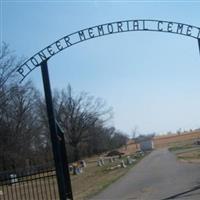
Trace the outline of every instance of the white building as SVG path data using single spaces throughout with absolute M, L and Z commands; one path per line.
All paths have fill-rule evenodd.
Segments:
M 153 139 L 154 135 L 148 135 L 146 136 L 139 136 L 136 140 L 136 141 L 140 146 L 140 150 L 142 151 L 146 151 L 153 150 L 154 148 L 154 144 Z

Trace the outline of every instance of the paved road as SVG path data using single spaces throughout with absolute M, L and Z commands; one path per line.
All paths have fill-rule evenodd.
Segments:
M 116 182 L 111 185 L 99 194 L 91 199 L 98 200 L 165 200 L 169 199 L 184 200 L 200 200 L 200 164 L 196 164 L 184 163 L 177 161 L 175 156 L 166 149 L 162 149 L 160 150 L 156 150 L 146 157 L 132 169 L 123 177 Z

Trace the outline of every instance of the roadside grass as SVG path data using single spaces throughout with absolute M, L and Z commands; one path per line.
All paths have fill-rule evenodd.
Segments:
M 180 151 L 188 149 L 194 148 L 195 144 L 194 146 L 194 142 L 192 139 L 191 141 L 179 142 L 178 142 L 171 144 L 169 148 L 168 147 L 169 151 L 174 151 L 172 152 L 176 151 Z
M 123 160 L 124 160 L 126 164 L 126 158 L 123 158 L 119 159 L 113 163 L 111 163 L 108 161 L 106 161 L 105 166 L 99 167 L 97 166 L 96 162 L 92 162 L 88 164 L 83 173 L 77 176 L 78 175 L 73 175 L 71 176 L 72 182 L 72 187 L 73 191 L 74 199 L 78 200 L 82 200 L 89 199 L 93 196 L 97 194 L 104 189 L 124 175 L 134 166 L 142 159 L 146 156 L 143 156 L 138 158 L 137 157 L 136 162 L 132 163 L 134 164 L 129 165 L 128 164 L 126 168 L 118 168 L 111 170 L 107 169 L 118 164 Z
M 200 162 L 200 145 L 196 145 L 194 141 L 194 140 L 192 141 L 185 142 L 173 144 L 170 148 L 169 146 L 169 151 L 173 152 L 176 156 L 178 160 L 189 162 Z
M 198 149 L 194 149 L 186 152 L 180 153 L 177 154 L 177 158 L 180 159 L 190 161 L 192 161 L 197 160 L 195 161 L 199 160 L 200 162 L 200 146 Z
M 133 164 L 129 165 L 125 168 L 120 167 L 115 169 L 109 169 L 109 168 L 120 164 L 123 159 L 126 165 L 127 157 L 118 158 L 112 163 L 107 160 L 105 161 L 105 165 L 101 167 L 97 166 L 98 157 L 94 157 L 86 160 L 87 166 L 81 174 L 77 175 L 70 175 L 71 179 L 73 194 L 75 200 L 80 200 L 91 199 L 94 195 L 98 193 L 124 175 L 142 159 L 149 153 L 147 153 L 143 156 L 135 157 L 135 155 L 129 156 L 136 160 Z M 19 199 L 18 196 L 20 193 L 20 199 L 24 200 L 29 199 L 34 200 L 36 195 L 39 199 L 55 199 L 55 200 L 59 199 L 58 195 L 57 180 L 56 182 L 55 171 L 53 171 L 46 174 L 46 178 L 43 174 L 37 174 L 33 176 L 27 176 L 25 180 L 32 180 L 23 182 L 25 183 L 8 184 L 1 186 L 0 184 L 0 199 L 8 200 L 11 199 L 15 200 Z M 45 197 L 43 195 L 44 192 L 47 193 Z M 44 177 L 45 178 L 40 179 L 40 177 Z

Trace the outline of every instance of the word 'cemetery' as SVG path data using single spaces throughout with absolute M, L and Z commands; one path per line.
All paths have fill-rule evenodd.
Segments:
M 200 28 L 193 26 L 185 24 L 174 22 L 163 21 L 153 20 L 129 20 L 125 21 L 121 21 L 104 24 L 96 26 L 81 30 L 66 36 L 58 40 L 45 48 L 36 54 L 28 60 L 21 66 L 16 70 L 22 77 L 22 81 L 29 73 L 43 62 L 47 60 L 59 52 L 71 46 L 90 39 L 111 34 L 118 33 L 134 31 L 151 31 L 164 32 L 178 34 L 188 36 L 193 38 L 200 39 Z

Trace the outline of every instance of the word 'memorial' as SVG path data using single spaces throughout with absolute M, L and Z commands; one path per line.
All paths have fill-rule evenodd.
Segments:
M 42 62 L 46 61 L 56 54 L 67 48 L 71 47 L 71 46 L 90 39 L 102 36 L 118 33 L 137 31 L 149 31 L 164 32 L 178 34 L 191 37 L 200 40 L 200 28 L 193 26 L 181 23 L 165 21 L 153 20 L 127 20 L 125 21 L 121 21 L 109 23 L 104 24 L 95 26 L 78 31 L 63 37 L 40 51 L 33 56 L 17 69 L 17 71 L 22 77 L 21 81 L 23 81 L 26 76 L 33 70 L 37 67 L 41 65 Z

